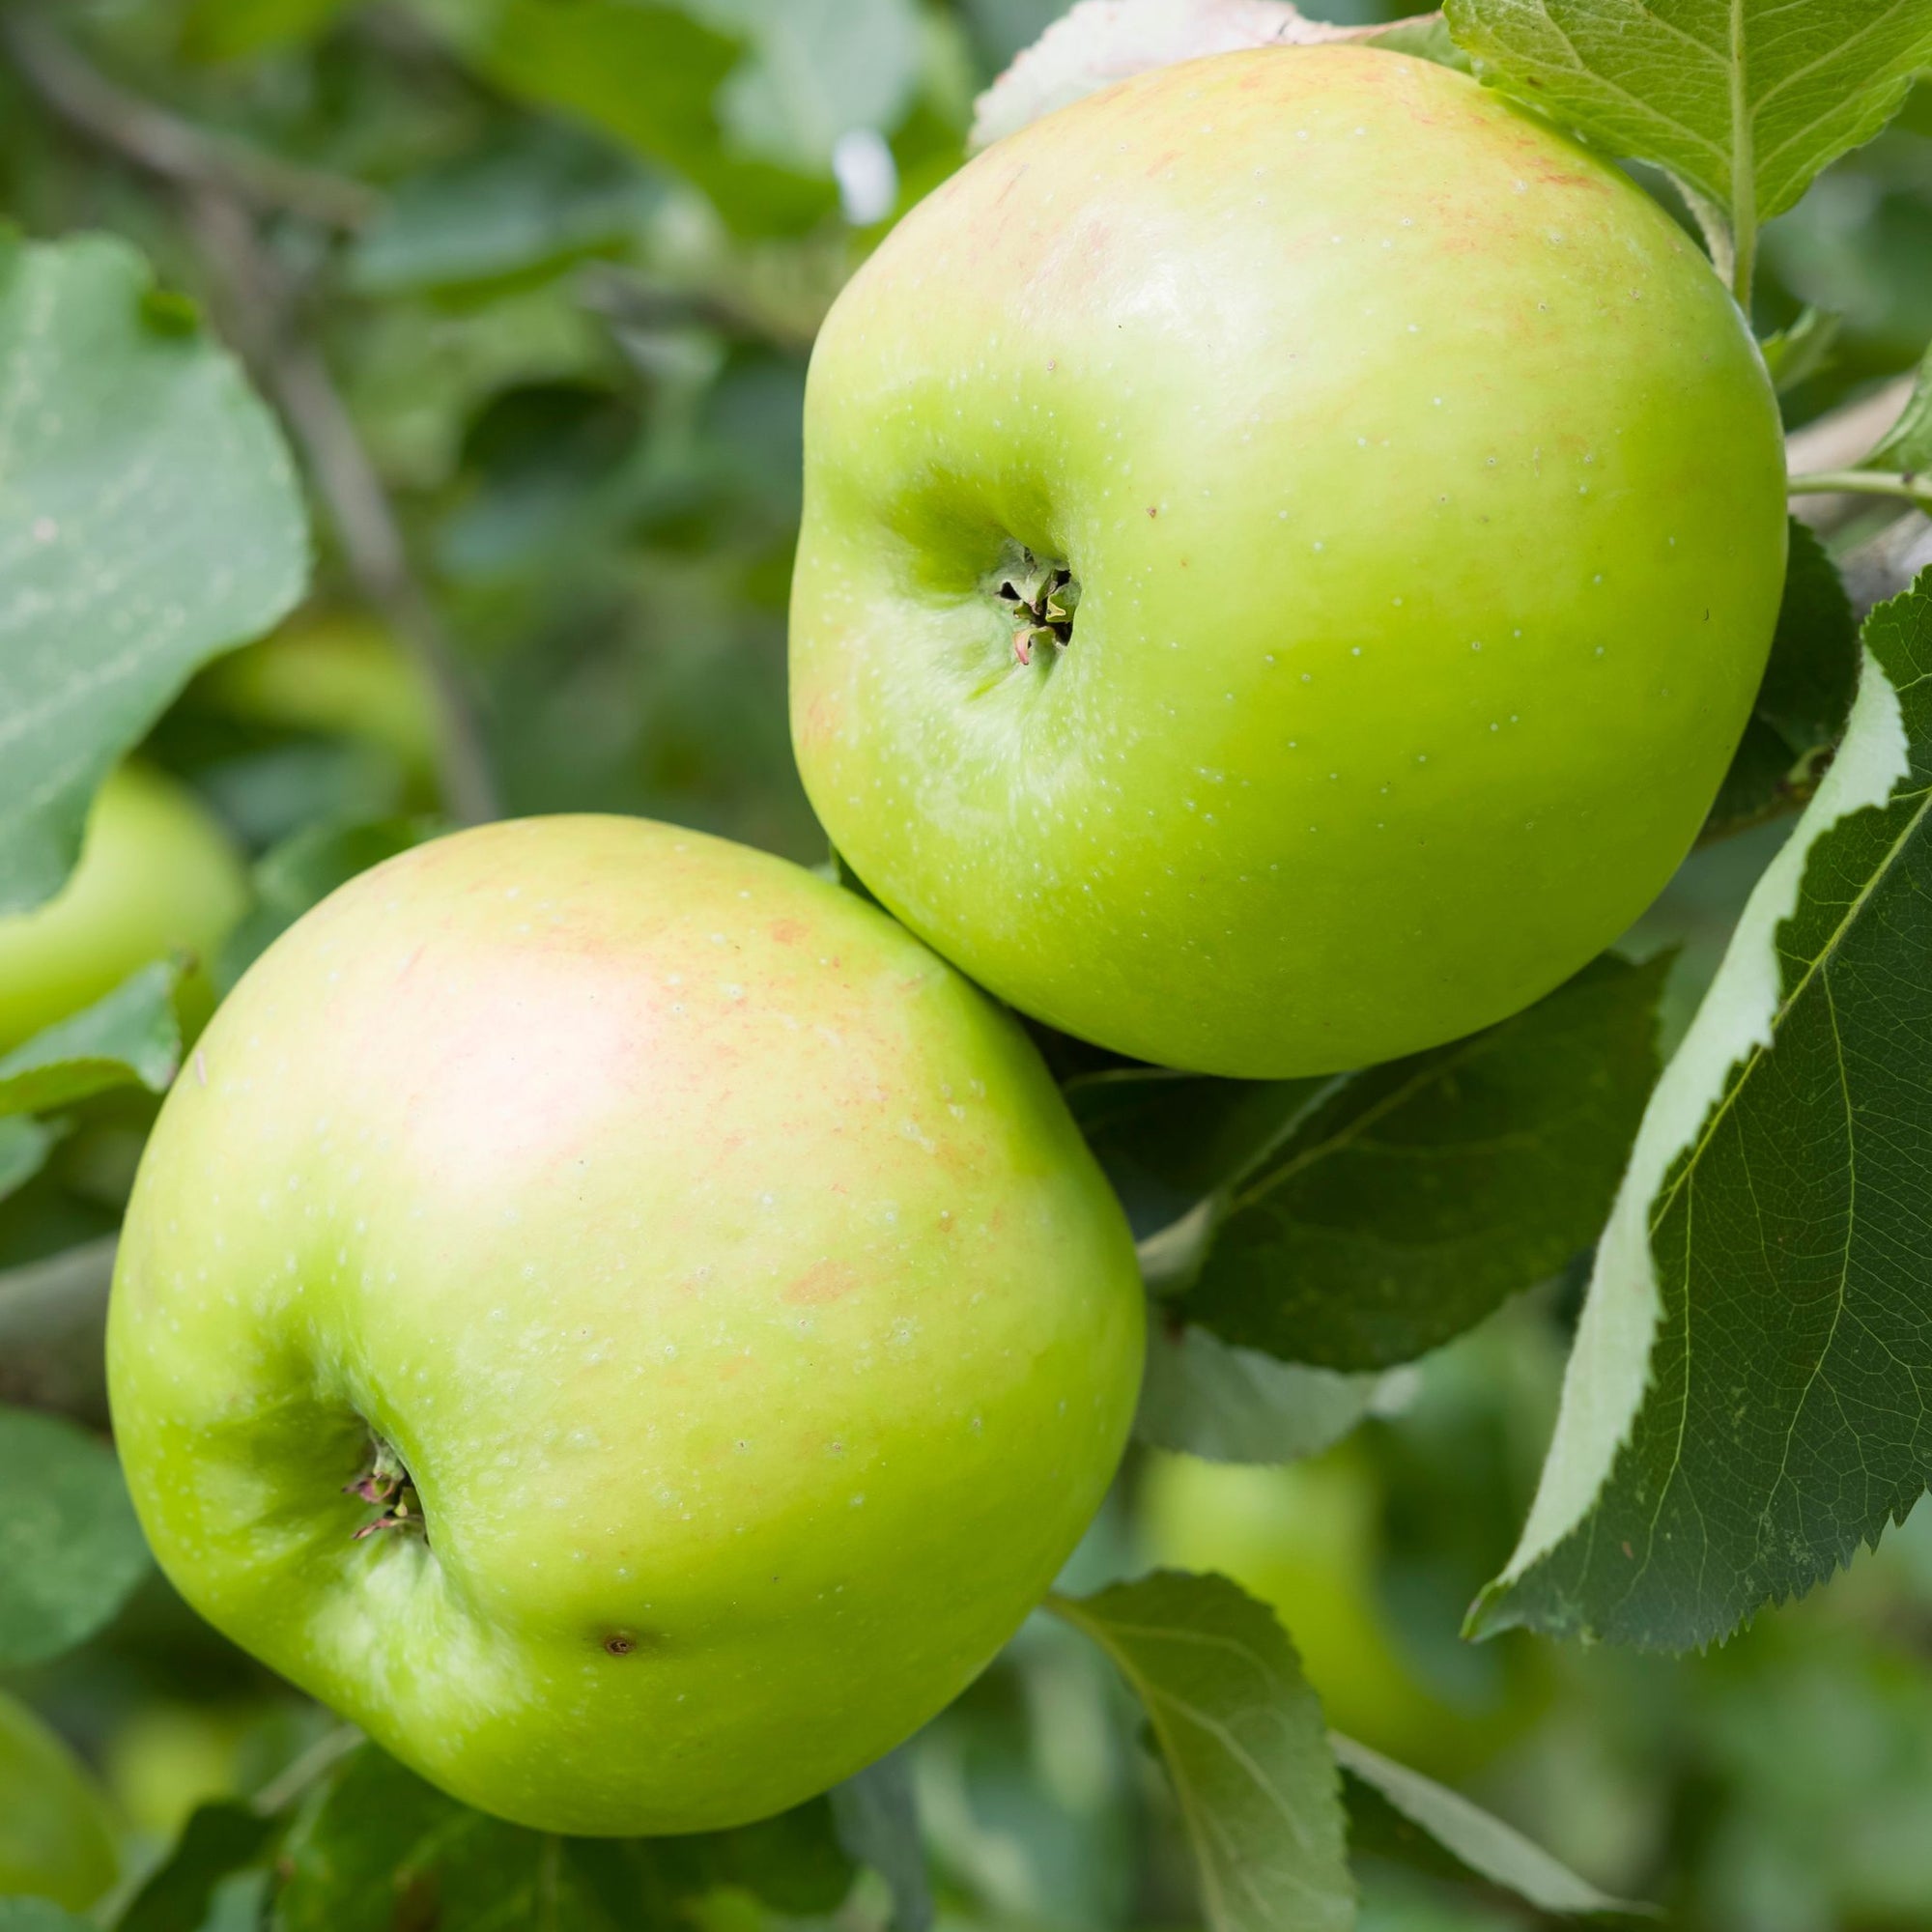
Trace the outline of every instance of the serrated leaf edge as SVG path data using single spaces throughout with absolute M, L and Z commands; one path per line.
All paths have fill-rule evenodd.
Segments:
M 1650 1360 L 1663 1307 L 1650 1239 L 1655 1205 L 1674 1163 L 1706 1133 L 1734 1084 L 1732 1070 L 1772 1044 L 1784 997 L 1776 933 L 1795 911 L 1811 847 L 1844 817 L 1886 803 L 1912 769 L 1898 691 L 1865 647 L 1857 696 L 1839 753 L 1791 838 L 1754 887 L 1715 980 L 1648 1105 L 1597 1257 L 1564 1381 L 1556 1428 L 1524 1529 L 1505 1570 L 1483 1592 L 1470 1615 L 1471 1633 L 1485 1635 L 1510 1621 L 1500 1612 L 1511 1588 L 1580 1525 L 1598 1500 L 1633 1431 L 1649 1384 Z

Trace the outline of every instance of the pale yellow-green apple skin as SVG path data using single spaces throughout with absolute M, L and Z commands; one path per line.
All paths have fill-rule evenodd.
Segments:
M 13 1697 L 0 1691 L 0 1895 L 38 1894 L 78 1911 L 94 1903 L 114 1882 L 118 1863 L 112 1819 L 100 1788 L 65 1743 L 33 1713 Z
M 1137 1397 L 1144 1304 L 1124 1221 L 1034 1050 L 1012 1020 L 875 907 L 780 859 L 638 819 L 577 817 L 512 822 L 432 842 L 354 880 L 277 941 L 223 1006 L 166 1102 L 135 1186 L 113 1290 L 107 1352 L 117 1441 L 137 1509 L 163 1570 L 208 1619 L 451 1793 L 519 1823 L 578 1833 L 663 1833 L 726 1826 L 786 1807 L 879 1757 L 945 1705 L 987 1662 L 1049 1584 L 1108 1486 Z M 368 1467 L 372 1431 L 401 1455 L 428 1527 L 353 1535 L 381 1513 L 343 1489 Z
M 185 1016 L 198 1023 L 213 1006 L 205 969 L 246 905 L 246 880 L 240 855 L 227 834 L 185 787 L 150 767 L 130 762 L 112 772 L 95 798 L 77 865 L 57 896 L 26 913 L 0 917 L 0 1052 L 99 999 L 146 963 L 177 952 L 188 955 L 191 971 L 182 992 Z
M 1301 1075 L 1393 1058 L 1503 1018 L 1571 975 L 1644 908 L 1690 846 L 1739 737 L 1764 665 L 1780 593 L 1786 530 L 1778 415 L 1761 359 L 1736 305 L 1690 239 L 1617 170 L 1460 73 L 1389 52 L 1330 46 L 1236 52 L 1147 73 L 1047 117 L 980 155 L 900 222 L 839 298 L 815 345 L 807 397 L 805 514 L 792 602 L 793 736 L 809 794 L 838 847 L 882 901 L 974 978 L 1030 1014 L 1135 1057 L 1230 1075 Z M 1078 581 L 1070 640 L 1014 653 L 1015 618 L 996 592 L 1017 543 Z

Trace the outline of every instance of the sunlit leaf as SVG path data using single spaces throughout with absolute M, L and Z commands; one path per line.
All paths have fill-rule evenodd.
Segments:
M 1932 59 L 1932 7 L 1921 0 L 1446 0 L 1444 14 L 1457 41 L 1476 58 L 1483 74 L 1579 128 L 1615 154 L 1659 164 L 1723 215 L 1733 236 L 1748 248 L 1757 227 L 1793 205 L 1827 163 L 1874 136 L 1904 101 L 1918 69 Z
M 1867 619 L 1860 690 L 1842 747 L 1795 833 L 1755 888 L 1716 980 L 1655 1093 L 1602 1241 L 1540 1490 L 1515 1556 L 1472 1615 L 1480 1633 L 1517 1625 L 1676 1651 L 1719 1640 L 1761 1605 L 1800 1594 L 1831 1575 L 1919 1499 L 1932 1469 L 1932 1226 L 1923 1210 L 1932 1155 L 1932 574 Z

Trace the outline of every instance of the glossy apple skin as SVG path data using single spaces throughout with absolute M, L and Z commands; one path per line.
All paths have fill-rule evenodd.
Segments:
M 167 1102 L 135 1185 L 113 1293 L 107 1354 L 117 1440 L 139 1515 L 167 1575 L 209 1620 L 456 1796 L 526 1825 L 579 1833 L 667 1833 L 727 1826 L 781 1809 L 870 1762 L 935 1714 L 981 1668 L 1049 1584 L 1108 1486 L 1137 1397 L 1145 1316 L 1129 1234 L 1037 1056 L 1011 1020 L 875 907 L 781 860 L 638 819 L 575 817 L 507 823 L 425 845 L 351 882 L 272 947 L 223 1006 Z M 378 1513 L 343 1490 L 368 1465 L 372 1431 L 401 1454 L 428 1532 L 353 1535 Z
M 99 1786 L 66 1744 L 32 1712 L 12 1697 L 0 1691 L 0 1895 L 29 1894 L 46 1897 L 76 1911 L 92 1905 L 114 1881 L 118 1864 L 111 1815 Z
M 141 966 L 175 952 L 188 955 L 191 969 L 183 988 L 184 1018 L 198 1026 L 214 1005 L 205 969 L 246 905 L 246 877 L 235 843 L 188 789 L 149 766 L 129 762 L 111 773 L 94 801 L 77 866 L 56 897 L 24 914 L 0 917 L 0 1052 L 102 997 Z
M 986 151 L 909 214 L 844 291 L 815 345 L 807 397 L 805 514 L 792 603 L 793 735 L 808 792 L 838 847 L 883 902 L 980 982 L 1054 1026 L 1143 1059 L 1229 1075 L 1297 1076 L 1393 1058 L 1497 1021 L 1560 982 L 1633 921 L 1686 853 L 1715 793 L 1760 679 L 1780 594 L 1786 531 L 1779 419 L 1762 362 L 1738 309 L 1690 241 L 1619 172 L 1455 71 L 1388 52 L 1333 46 L 1238 52 L 1158 71 L 1067 107 Z M 1068 568 L 1081 587 L 1070 641 L 1018 662 L 998 583 L 1013 542 Z

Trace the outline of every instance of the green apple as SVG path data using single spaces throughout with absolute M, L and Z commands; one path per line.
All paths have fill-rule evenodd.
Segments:
M 95 799 L 76 867 L 55 898 L 26 913 L 0 918 L 0 1050 L 11 1048 L 47 1025 L 96 1001 L 150 960 L 181 951 L 203 970 L 246 905 L 246 886 L 242 862 L 230 838 L 186 788 L 150 767 L 129 762 L 109 776 Z M 204 970 L 192 974 L 184 988 L 185 1016 L 197 1023 L 213 1005 Z
M 116 1727 L 103 1751 L 103 1773 L 119 1810 L 134 1830 L 160 1843 L 172 1842 L 199 1804 L 236 1796 L 238 1761 L 246 1724 L 232 1709 L 157 1699 L 138 1706 Z
M 235 718 L 279 728 L 363 738 L 384 749 L 426 796 L 433 796 L 437 728 L 433 703 L 425 681 L 387 628 L 369 614 L 343 608 L 307 611 L 268 638 L 219 659 L 196 681 L 195 697 Z
M 162 1568 L 213 1623 L 456 1796 L 523 1824 L 580 1833 L 661 1833 L 727 1826 L 781 1809 L 869 1763 L 938 1711 L 984 1665 L 1049 1583 L 1107 1489 L 1136 1402 L 1144 1299 L 1124 1220 L 1033 1048 L 1010 1018 L 871 905 L 780 859 L 637 819 L 573 817 L 506 823 L 425 845 L 354 880 L 280 939 L 224 1004 L 166 1104 L 137 1178 L 113 1291 L 107 1352 L 116 1436 L 137 1509 Z
M 1281 1466 L 1233 1465 L 1170 1454 L 1151 1455 L 1142 1472 L 1135 1516 L 1143 1551 L 1156 1565 L 1224 1574 L 1275 1609 L 1292 1635 L 1329 1721 L 1339 1730 L 1434 1776 L 1459 1776 L 1522 1730 L 1541 1705 L 1542 1683 L 1535 1651 L 1515 1644 L 1481 1690 L 1435 1684 L 1406 1648 L 1380 1598 L 1377 1574 L 1383 1550 L 1377 1472 L 1347 1442 L 1318 1459 Z
M 810 799 L 839 850 L 882 902 L 983 985 L 1052 1025 L 1139 1058 L 1227 1075 L 1304 1075 L 1393 1058 L 1497 1021 L 1563 980 L 1634 920 L 1684 856 L 1715 794 L 1759 682 L 1780 595 L 1786 529 L 1778 411 L 1745 319 L 1690 239 L 1624 176 L 1525 111 L 1445 68 L 1379 50 L 1330 46 L 1239 52 L 1151 71 L 1051 115 L 990 148 L 909 214 L 846 288 L 815 345 L 807 395 L 805 512 L 792 604 L 793 738 Z
M 112 1821 L 102 1793 L 69 1747 L 33 1713 L 7 1693 L 0 1691 L 0 1893 L 46 1896 L 76 1911 L 92 1904 L 114 1881 L 118 1863 Z

